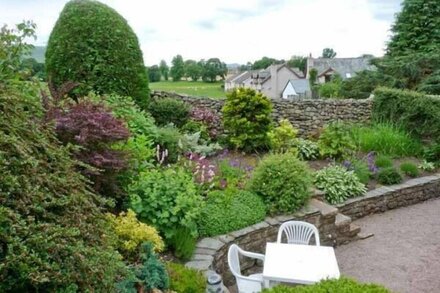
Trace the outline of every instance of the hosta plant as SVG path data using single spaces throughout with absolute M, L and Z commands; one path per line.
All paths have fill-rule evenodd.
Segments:
M 298 157 L 303 160 L 314 160 L 318 158 L 319 156 L 319 148 L 318 144 L 312 141 L 300 138 L 296 138 L 294 142 L 294 146 L 297 150 L 298 152 Z
M 351 197 L 359 196 L 365 193 L 367 189 L 360 181 L 353 171 L 348 171 L 345 167 L 337 165 L 332 165 L 320 170 L 315 173 L 315 184 L 318 189 L 322 190 L 325 194 L 325 198 L 329 203 L 334 204 L 340 203 Z

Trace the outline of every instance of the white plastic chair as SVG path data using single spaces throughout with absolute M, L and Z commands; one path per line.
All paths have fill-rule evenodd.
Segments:
M 265 256 L 261 254 L 245 251 L 236 245 L 232 244 L 229 249 L 228 254 L 228 261 L 229 267 L 232 273 L 236 279 L 238 291 L 240 293 L 252 293 L 261 292 L 263 285 L 263 279 L 262 274 L 254 274 L 247 276 L 243 276 L 241 273 L 239 255 L 242 255 L 250 258 L 259 259 L 264 262 Z
M 309 223 L 300 221 L 290 221 L 283 223 L 280 227 L 278 232 L 277 243 L 282 243 L 282 238 L 283 234 L 286 234 L 287 244 L 301 244 L 308 245 L 312 236 L 314 235 L 315 239 L 316 246 L 320 246 L 320 242 L 319 233 L 318 229 L 313 225 Z

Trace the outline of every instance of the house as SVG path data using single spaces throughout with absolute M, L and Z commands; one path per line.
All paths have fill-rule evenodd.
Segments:
M 334 74 L 339 74 L 343 80 L 353 77 L 357 74 L 355 73 L 365 70 L 376 70 L 375 66 L 370 64 L 372 57 L 345 58 L 315 58 L 309 57 L 307 60 L 307 74 L 306 78 L 309 79 L 310 71 L 312 69 L 316 69 L 318 73 L 318 78 L 317 82 L 320 84 L 327 82 L 329 82 Z
M 284 88 L 282 92 L 282 98 L 285 99 L 300 99 L 311 98 L 311 93 L 310 84 L 308 79 L 295 79 L 293 80 L 289 80 Z
M 256 90 L 271 98 L 280 98 L 285 87 L 289 80 L 305 79 L 304 74 L 299 69 L 287 67 L 287 64 L 278 64 L 276 65 L 272 65 L 265 69 L 260 70 L 246 71 L 229 78 L 225 83 L 225 90 L 227 91 L 236 88 L 242 87 L 251 88 Z

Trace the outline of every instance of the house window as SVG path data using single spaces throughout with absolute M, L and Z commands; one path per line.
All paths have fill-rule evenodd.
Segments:
M 331 75 L 325 75 L 325 83 L 332 81 L 331 80 Z

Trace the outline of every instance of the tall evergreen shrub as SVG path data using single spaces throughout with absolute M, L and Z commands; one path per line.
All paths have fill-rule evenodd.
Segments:
M 147 70 L 144 65 L 142 54 L 137 37 L 124 18 L 113 9 L 97 1 L 85 0 L 72 0 L 66 4 L 59 17 L 50 36 L 46 53 L 46 66 L 48 77 L 57 87 L 68 81 L 78 82 L 82 85 L 73 92 L 77 95 L 84 95 L 92 90 L 100 94 L 109 93 L 114 93 L 124 96 L 132 96 L 141 107 L 147 106 L 149 95 Z

